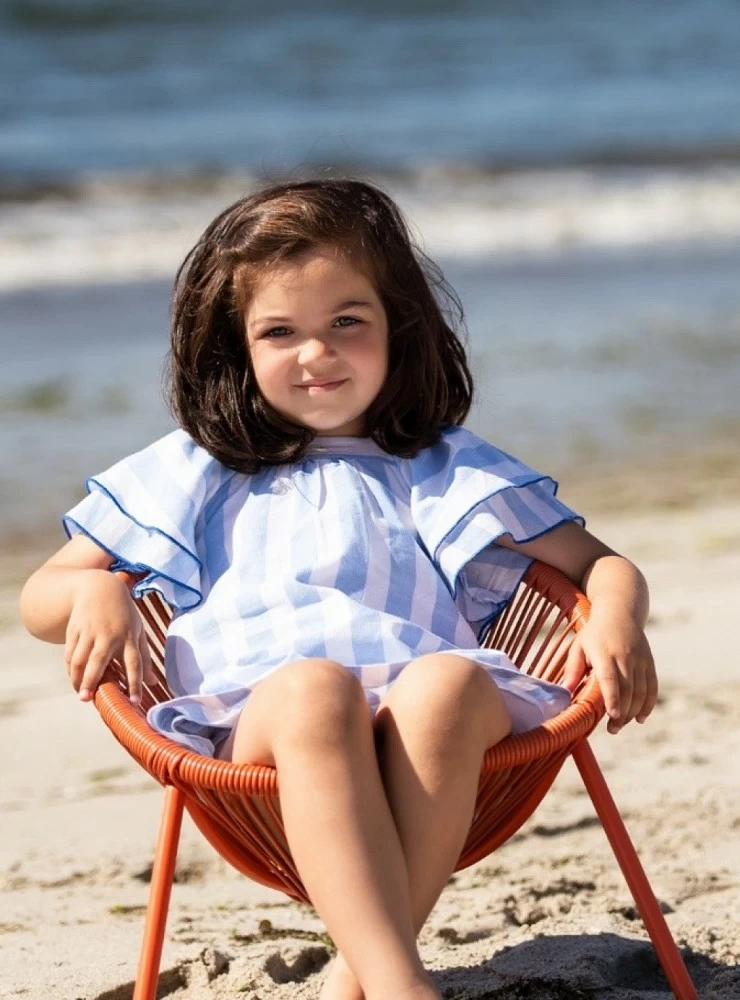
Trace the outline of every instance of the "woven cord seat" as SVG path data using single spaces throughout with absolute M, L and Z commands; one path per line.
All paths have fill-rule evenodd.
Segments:
M 158 594 L 152 592 L 136 602 L 145 624 L 157 684 L 145 685 L 142 706 L 134 707 L 127 698 L 125 672 L 120 663 L 113 661 L 95 695 L 95 704 L 108 728 L 138 763 L 166 788 L 164 810 L 155 860 L 141 958 L 133 1000 L 154 1000 L 183 807 L 187 809 L 202 834 L 227 861 L 251 879 L 284 892 L 294 900 L 310 903 L 290 853 L 280 816 L 278 774 L 273 767 L 235 764 L 199 755 L 155 732 L 145 720 L 149 707 L 172 698 L 163 673 L 164 641 L 172 612 Z M 539 805 L 568 755 L 572 754 L 639 909 L 675 996 L 682 1000 L 695 1000 L 696 993 L 586 738 L 604 715 L 604 704 L 596 681 L 589 671 L 574 692 L 570 707 L 530 732 L 509 736 L 485 752 L 473 820 L 456 871 L 485 858 L 517 831 Z M 572 639 L 588 620 L 589 603 L 568 578 L 554 568 L 536 562 L 530 566 L 515 597 L 490 627 L 482 645 L 504 651 L 520 670 L 549 681 L 560 682 Z M 122 573 L 131 587 L 139 578 Z

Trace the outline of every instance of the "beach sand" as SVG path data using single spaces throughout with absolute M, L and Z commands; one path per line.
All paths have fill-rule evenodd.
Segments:
M 737 628 L 740 605 L 740 520 L 737 507 L 706 501 L 691 508 L 592 516 L 590 529 L 642 566 L 651 584 L 653 606 L 649 629 L 662 683 L 660 704 L 644 727 L 633 724 L 614 738 L 601 725 L 591 742 L 703 999 L 740 998 L 740 681 Z M 2 888 L 0 997 L 121 1000 L 131 997 L 148 889 L 147 882 L 161 801 L 161 789 L 126 756 L 89 705 L 80 705 L 69 688 L 60 649 L 28 638 L 17 621 L 17 591 L 34 558 L 26 551 L 2 563 L 0 710 L 1 805 L 0 874 Z M 452 878 L 419 938 L 423 959 L 446 997 L 656 1000 L 670 996 L 643 926 L 573 764 L 569 761 L 534 817 L 493 856 Z M 332 947 L 315 912 L 244 879 L 220 860 L 185 820 L 163 956 L 160 996 L 187 999 L 318 997 Z

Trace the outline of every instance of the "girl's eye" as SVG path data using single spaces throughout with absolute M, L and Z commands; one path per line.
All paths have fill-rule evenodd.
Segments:
M 274 326 L 269 330 L 265 330 L 265 332 L 261 335 L 269 340 L 283 340 L 286 336 L 290 336 L 290 331 L 287 326 Z M 361 321 L 352 316 L 337 316 L 335 323 L 342 323 L 340 329 L 346 330 L 356 325 Z
M 269 329 L 262 336 L 269 339 L 282 339 L 292 331 L 283 326 Z M 348 328 L 359 323 L 360 321 L 353 317 L 345 316 L 339 316 L 335 322 L 348 321 L 347 325 L 342 324 L 342 328 Z

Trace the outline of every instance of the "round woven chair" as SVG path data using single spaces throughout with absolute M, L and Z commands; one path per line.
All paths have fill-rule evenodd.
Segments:
M 128 701 L 124 669 L 114 660 L 95 694 L 95 704 L 102 718 L 126 751 L 167 790 L 156 853 L 134 1000 L 154 1000 L 183 808 L 187 809 L 199 830 L 225 860 L 251 879 L 283 892 L 295 900 L 310 903 L 285 838 L 279 804 L 279 776 L 274 768 L 230 763 L 197 754 L 155 732 L 146 721 L 147 709 L 172 697 L 163 673 L 164 642 L 172 611 L 155 592 L 136 602 L 144 622 L 158 683 L 145 687 L 142 705 L 136 708 Z M 588 672 L 574 692 L 571 705 L 559 715 L 527 733 L 510 736 L 485 752 L 473 820 L 456 871 L 480 861 L 515 833 L 536 809 L 568 756 L 572 753 L 649 932 L 673 992 L 681 1000 L 695 1000 L 696 993 L 586 738 L 605 713 L 596 679 Z M 551 567 L 535 562 L 528 569 L 516 595 L 489 629 L 481 645 L 504 651 L 521 671 L 557 683 L 562 679 L 567 653 L 576 632 L 588 621 L 589 603 L 568 578 Z M 138 577 L 122 573 L 131 587 Z

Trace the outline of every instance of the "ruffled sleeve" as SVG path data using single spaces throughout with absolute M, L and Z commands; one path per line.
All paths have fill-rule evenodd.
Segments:
M 225 476 L 232 474 L 182 431 L 178 430 L 119 462 L 103 473 L 87 480 L 88 496 L 63 516 L 62 523 L 69 538 L 82 532 L 116 558 L 111 570 L 123 569 L 136 573 L 146 572 L 147 576 L 136 585 L 134 593 L 137 597 L 150 590 L 157 590 L 174 609 L 185 610 L 196 606 L 202 601 L 201 562 L 197 547 L 200 517 Z
M 528 542 L 571 519 L 583 525 L 585 520 L 555 497 L 558 483 L 463 428 L 455 427 L 445 431 L 440 441 L 411 460 L 411 513 L 421 541 L 468 622 L 478 625 L 479 634 L 509 601 L 532 559 L 492 543 L 507 534 L 517 543 Z

